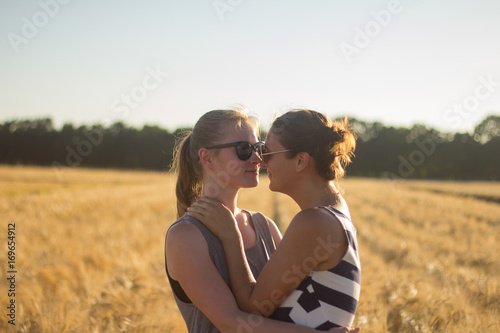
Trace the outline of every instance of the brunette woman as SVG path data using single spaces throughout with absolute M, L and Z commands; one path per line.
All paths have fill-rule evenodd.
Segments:
M 344 168 L 351 160 L 355 146 L 355 138 L 346 121 L 333 122 L 321 113 L 309 110 L 293 110 L 276 119 L 273 123 L 265 142 L 262 165 L 268 172 L 271 190 L 289 195 L 300 207 L 301 211 L 293 218 L 276 250 L 264 267 L 260 275 L 255 279 L 250 273 L 243 249 L 244 241 L 233 216 L 223 203 L 211 198 L 202 198 L 190 208 L 188 214 L 200 220 L 222 240 L 229 267 L 231 287 L 240 308 L 248 312 L 256 312 L 275 319 L 308 326 L 322 331 L 335 327 L 350 327 L 354 319 L 360 292 L 360 278 L 361 272 L 355 228 L 350 219 L 349 210 L 334 181 L 344 176 Z

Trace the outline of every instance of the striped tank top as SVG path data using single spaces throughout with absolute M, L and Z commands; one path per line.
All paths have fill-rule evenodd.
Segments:
M 349 217 L 340 211 L 330 206 L 322 206 L 337 218 L 342 225 L 346 235 L 348 246 L 346 254 L 336 266 L 328 270 L 318 271 L 311 271 L 295 290 L 290 293 L 285 300 L 270 318 L 302 325 L 324 331 L 337 327 L 350 327 L 353 322 L 360 294 L 361 276 L 361 270 L 356 237 L 356 230 Z

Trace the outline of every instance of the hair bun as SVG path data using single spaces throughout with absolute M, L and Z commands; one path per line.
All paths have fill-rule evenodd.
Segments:
M 271 129 L 279 138 L 278 140 L 285 148 L 290 150 L 289 155 L 291 158 L 300 152 L 308 152 L 315 160 L 315 165 L 319 175 L 325 179 L 332 180 L 341 178 L 345 172 L 344 168 L 350 163 L 353 156 L 356 143 L 354 135 L 347 118 L 336 121 L 332 121 L 325 115 L 316 111 L 299 109 L 290 111 L 281 116 L 274 121 Z
M 339 142 L 337 141 L 343 141 L 346 134 L 346 131 L 339 126 L 338 127 L 338 123 L 334 123 L 330 129 L 333 141 Z

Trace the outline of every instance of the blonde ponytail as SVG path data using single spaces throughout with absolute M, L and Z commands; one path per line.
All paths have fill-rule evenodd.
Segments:
M 201 170 L 198 170 L 199 168 L 197 163 L 193 163 L 193 157 L 191 153 L 191 132 L 189 132 L 178 144 L 174 152 L 174 171 L 178 174 L 176 186 L 177 208 L 177 213 L 178 217 L 182 216 L 197 198 L 201 195 L 202 187 Z

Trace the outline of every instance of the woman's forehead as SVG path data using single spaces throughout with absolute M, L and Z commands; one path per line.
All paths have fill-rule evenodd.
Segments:
M 281 145 L 277 140 L 277 138 L 275 134 L 271 131 L 269 131 L 267 135 L 265 140 L 266 146 L 270 146 Z
M 257 137 L 256 132 L 252 129 L 248 127 L 244 126 L 246 127 L 228 129 L 226 133 L 225 140 L 229 142 L 230 141 L 248 141 L 252 143 L 254 143 L 253 141 L 257 142 Z

